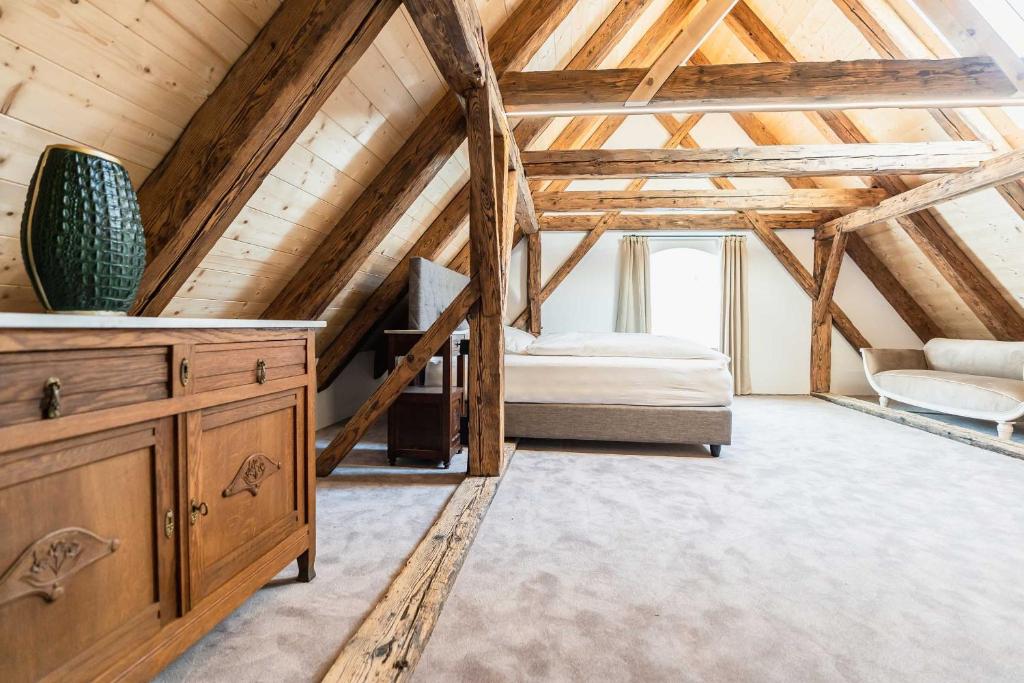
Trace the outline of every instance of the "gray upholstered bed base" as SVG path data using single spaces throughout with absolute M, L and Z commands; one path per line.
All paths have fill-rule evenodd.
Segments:
M 614 405 L 509 403 L 505 403 L 505 434 L 513 437 L 661 443 L 691 443 L 717 446 L 731 444 L 731 407 L 659 407 Z

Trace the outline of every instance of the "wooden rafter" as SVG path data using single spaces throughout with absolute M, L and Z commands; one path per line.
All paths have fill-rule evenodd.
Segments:
M 468 220 L 469 206 L 469 188 L 467 183 L 452 199 L 410 251 L 364 305 L 359 309 L 334 340 L 324 349 L 318 362 L 318 381 L 321 388 L 326 387 L 352 359 L 364 338 L 399 300 L 406 290 L 410 258 L 419 256 L 433 260 L 439 257 L 460 226 Z M 629 29 L 653 0 L 620 0 L 610 14 L 570 62 L 568 68 L 589 68 L 598 64 Z M 547 125 L 543 119 L 535 118 L 520 122 L 515 131 L 516 139 L 520 145 L 529 144 Z M 468 242 L 448 265 L 453 269 L 468 273 L 469 267 Z M 672 21 L 672 9 L 693 0 L 675 0 L 661 17 L 666 21 Z M 645 38 L 650 42 L 658 43 L 651 30 Z M 532 203 L 524 209 L 521 202 L 517 202 L 517 212 L 530 209 Z M 524 182 L 521 175 L 517 182 Z
M 933 181 L 884 200 L 876 206 L 853 212 L 829 222 L 820 228 L 820 237 L 830 238 L 839 233 L 853 232 L 874 224 L 921 211 L 941 203 L 959 198 L 975 192 L 1013 181 L 1024 176 L 1024 150 L 1017 150 L 986 161 L 975 168 L 958 174 L 949 174 Z
M 702 0 L 702 2 L 688 19 L 685 27 L 644 74 L 635 88 L 625 101 L 626 107 L 647 106 L 679 65 L 687 62 L 693 54 L 721 22 L 738 0 Z
M 536 193 L 533 200 L 538 209 L 544 212 L 625 210 L 682 209 L 746 210 L 795 210 L 872 207 L 888 195 L 884 190 L 876 189 L 844 189 L 770 190 L 766 189 L 621 191 L 573 191 Z
M 663 150 L 657 149 L 595 149 L 530 151 L 523 154 L 524 167 L 531 179 L 649 178 L 770 177 L 787 177 L 946 173 L 969 170 L 994 155 L 991 146 L 982 142 L 950 142 L 946 143 L 900 143 L 857 145 L 779 145 L 773 146 Z
M 238 215 L 271 170 L 294 143 L 398 7 L 398 0 L 354 0 L 342 4 L 325 0 L 295 0 L 282 5 L 216 89 L 201 106 L 166 157 L 139 188 L 139 201 L 147 236 L 148 262 L 132 313 L 138 315 L 159 315 Z
M 541 270 L 542 256 L 542 242 L 540 233 L 528 235 L 527 252 L 527 266 L 526 291 L 528 322 L 528 330 L 535 335 L 539 335 L 542 330 L 542 306 L 540 296 L 542 288 Z
M 656 112 L 782 111 L 945 106 L 993 106 L 1013 104 L 1015 88 L 988 56 L 940 60 L 861 60 L 842 62 L 762 63 L 677 67 L 648 105 L 625 106 L 633 85 L 642 75 L 638 69 L 613 69 L 567 73 L 563 71 L 506 72 L 501 81 L 506 109 L 510 115 L 539 116 L 594 114 L 638 114 Z
M 1001 339 L 1024 339 L 1024 316 L 1012 305 L 984 271 L 970 258 L 950 235 L 939 217 L 929 210 L 896 220 L 972 311 L 994 336 Z M 745 0 L 740 1 L 724 22 L 758 59 L 775 62 L 790 62 L 796 59 L 771 30 L 748 5 Z M 845 113 L 836 111 L 822 111 L 809 115 L 845 143 L 866 143 L 871 142 Z M 874 183 L 893 194 L 900 194 L 911 188 L 900 178 L 885 176 L 873 177 Z
M 460 103 L 453 93 L 448 93 L 420 124 L 400 150 L 391 158 L 330 232 L 318 248 L 264 311 L 263 318 L 289 318 L 310 319 L 319 317 L 351 279 L 365 260 L 387 235 L 466 138 L 465 117 Z M 489 56 L 496 74 L 524 66 L 565 17 L 574 4 L 574 0 L 523 0 L 489 42 Z

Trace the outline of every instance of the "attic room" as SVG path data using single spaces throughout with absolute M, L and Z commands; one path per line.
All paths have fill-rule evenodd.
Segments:
M 1008 0 L 12 0 L 0 6 L 3 91 L 0 125 L 0 671 L 5 681 L 1024 681 L 1024 589 L 1024 106 L 1024 3 Z

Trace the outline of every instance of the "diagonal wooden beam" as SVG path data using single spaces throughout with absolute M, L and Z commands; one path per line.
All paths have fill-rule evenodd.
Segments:
M 527 266 L 526 291 L 528 322 L 528 331 L 535 335 L 541 334 L 542 328 L 542 319 L 540 293 L 542 288 L 541 268 L 542 254 L 541 234 L 537 233 L 528 236 L 527 251 Z
M 1024 150 L 1016 150 L 986 161 L 975 168 L 958 174 L 949 174 L 930 182 L 884 200 L 876 206 L 855 211 L 831 221 L 821 227 L 818 234 L 829 239 L 839 233 L 853 232 L 875 224 L 918 212 L 947 201 L 951 201 L 969 194 L 1013 181 L 1024 176 Z
M 197 112 L 165 158 L 139 188 L 139 202 L 146 229 L 148 260 L 132 315 L 159 315 L 243 208 L 275 165 L 279 162 L 398 7 L 398 0 L 356 0 L 340 3 L 324 0 L 296 0 L 283 4 Z
M 421 236 L 405 256 L 359 308 L 334 339 L 321 351 L 317 364 L 318 387 L 322 391 L 333 382 L 358 351 L 365 338 L 406 293 L 411 259 L 419 257 L 434 261 L 442 254 L 466 222 L 469 204 L 468 185 L 455 196 Z
M 469 189 L 467 183 L 435 219 L 407 256 L 403 258 L 389 276 L 346 325 L 338 336 L 324 350 L 318 363 L 318 379 L 321 389 L 331 382 L 352 359 L 364 338 L 405 293 L 410 258 L 420 256 L 433 260 L 438 258 L 458 229 L 468 220 L 469 204 Z M 569 63 L 568 68 L 588 68 L 599 64 L 653 0 L 620 0 L 610 14 Z M 529 144 L 548 123 L 540 118 L 520 122 L 514 133 L 519 144 Z M 454 257 L 448 267 L 467 273 L 469 268 L 468 242 L 462 251 Z M 675 0 L 660 19 L 670 22 L 675 21 L 675 12 L 694 0 Z M 522 193 L 516 207 L 517 219 L 524 211 L 536 216 L 531 197 L 527 191 L 528 201 L 522 202 Z M 658 44 L 657 34 L 648 33 L 645 37 L 649 43 Z M 516 181 L 520 184 L 525 183 L 525 177 L 521 174 Z M 519 222 L 522 226 L 526 222 L 520 218 Z
M 409 383 L 423 370 L 430 358 L 434 356 L 444 340 L 450 336 L 467 315 L 479 298 L 478 284 L 475 278 L 465 287 L 412 348 L 399 362 L 387 378 L 348 421 L 343 429 L 317 457 L 317 475 L 322 477 L 330 474 L 359 441 L 366 432 L 390 407 Z
M 361 265 L 386 236 L 466 138 L 466 124 L 461 105 L 454 94 L 448 93 L 425 118 L 396 155 L 391 158 L 315 251 L 267 308 L 262 317 L 308 319 L 318 318 L 350 280 Z M 494 69 L 499 75 L 510 68 L 523 68 L 574 6 L 575 0 L 523 0 L 490 41 L 489 54 Z
M 905 59 L 909 56 L 898 44 L 891 33 L 876 16 L 873 10 L 867 6 L 860 0 L 833 0 L 833 2 L 862 34 L 880 56 L 892 59 Z M 932 109 L 927 112 L 952 140 L 972 141 L 984 139 L 988 136 L 973 125 L 956 110 L 950 109 Z M 1024 219 L 1024 184 L 1019 182 L 1002 186 L 996 189 L 1011 208 Z M 857 238 L 850 240 L 849 244 L 856 244 Z
M 628 106 L 626 100 L 642 71 L 638 69 L 610 69 L 572 72 L 556 71 L 507 72 L 500 80 L 507 113 L 518 116 L 560 116 L 592 114 L 638 114 L 670 112 L 787 111 L 950 106 L 954 107 L 1015 105 L 1014 88 L 988 56 L 940 60 L 866 60 L 827 62 L 728 64 L 677 67 L 647 105 Z
M 434 0 L 404 0 L 405 5 L 431 56 L 451 88 L 460 94 L 485 85 L 489 68 L 484 34 L 475 5 L 468 3 L 464 0 L 448 0 L 441 2 Z
M 619 217 L 619 211 L 612 211 L 603 215 L 595 226 L 584 235 L 580 242 L 539 291 L 535 302 L 529 302 L 522 312 L 514 320 L 513 325 L 520 327 L 524 326 L 532 304 L 539 309 L 589 252 L 607 230 Z M 696 113 L 679 124 L 664 146 L 669 148 L 678 146 L 682 140 L 702 116 Z M 647 183 L 647 179 L 636 179 L 628 185 L 629 191 L 639 191 Z
M 686 26 L 650 67 L 625 102 L 627 107 L 645 106 L 649 104 L 654 96 L 658 92 L 680 64 L 685 64 L 693 54 L 722 21 L 738 0 L 702 0 L 702 3 L 688 20 Z
M 1024 315 L 1004 297 L 1003 293 L 975 261 L 968 257 L 960 246 L 951 236 L 938 215 L 928 210 L 896 220 L 977 317 L 997 339 L 1024 339 Z M 725 22 L 750 51 L 759 59 L 776 62 L 795 61 L 794 57 L 771 30 L 748 5 L 745 0 L 740 0 Z M 842 141 L 848 143 L 866 143 L 870 141 L 844 112 L 824 111 L 810 115 L 817 118 Z M 874 183 L 892 194 L 900 194 L 911 188 L 902 179 L 893 177 L 874 177 Z

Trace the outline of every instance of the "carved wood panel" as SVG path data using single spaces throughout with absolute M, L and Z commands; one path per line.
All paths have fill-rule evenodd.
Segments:
M 117 551 L 121 543 L 119 539 L 106 539 L 86 529 L 75 527 L 70 527 L 54 531 L 41 538 L 27 548 L 0 578 L 0 605 L 28 595 L 39 595 L 48 602 L 52 602 L 64 596 L 69 581 L 77 572 Z

